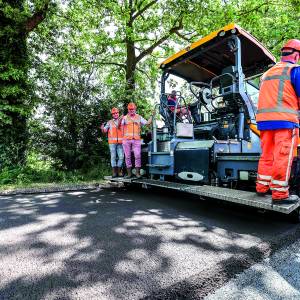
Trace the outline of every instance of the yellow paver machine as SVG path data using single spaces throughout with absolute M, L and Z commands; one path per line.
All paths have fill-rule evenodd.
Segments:
M 152 140 L 143 144 L 144 163 L 143 167 L 145 174 L 143 179 L 107 178 L 113 181 L 121 181 L 127 184 L 139 184 L 145 187 L 153 186 L 196 194 L 204 198 L 212 198 L 279 212 L 290 215 L 294 220 L 299 220 L 299 203 L 274 205 L 270 197 L 258 197 L 255 192 L 255 184 L 258 162 L 261 153 L 259 133 L 256 127 L 256 115 L 260 76 L 270 67 L 275 64 L 275 58 L 256 38 L 235 24 L 229 24 L 194 43 L 163 61 L 160 66 L 162 73 L 160 84 L 160 99 L 157 109 L 165 125 L 160 129 L 153 121 Z M 300 155 L 296 154 L 294 159 L 290 183 L 291 189 L 299 194 Z M 174 76 L 181 79 L 187 88 L 180 90 L 170 91 L 169 79 Z M 186 96 L 189 92 L 189 102 Z

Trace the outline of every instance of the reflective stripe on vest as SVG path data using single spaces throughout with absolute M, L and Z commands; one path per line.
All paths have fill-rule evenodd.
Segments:
M 280 62 L 267 71 L 262 77 L 261 86 L 259 97 L 258 108 L 256 120 L 258 121 L 275 120 L 279 120 L 290 121 L 298 124 L 298 100 L 294 89 L 291 83 L 290 79 L 290 75 L 291 69 L 297 65 L 292 64 L 283 62 Z
M 108 133 L 108 143 L 111 144 L 118 144 L 122 143 L 123 139 L 123 133 L 122 129 L 118 127 L 118 123 L 116 124 L 114 120 L 110 120 L 109 123 L 110 125 Z
M 125 118 L 124 131 L 124 139 L 132 139 L 139 140 L 140 138 L 141 121 L 141 117 L 140 116 L 136 114 L 133 118 L 128 115 L 127 114 Z

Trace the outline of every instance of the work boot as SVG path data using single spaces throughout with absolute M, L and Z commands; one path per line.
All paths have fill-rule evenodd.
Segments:
M 296 195 L 290 195 L 289 197 L 282 199 L 272 199 L 272 204 L 274 205 L 289 204 L 293 204 L 298 202 L 299 201 L 299 197 Z
M 118 176 L 117 173 L 118 175 L 117 171 L 117 167 L 113 167 L 112 170 L 112 178 L 116 178 Z
M 120 167 L 118 167 L 118 175 L 119 177 L 123 177 L 123 175 L 122 168 Z
M 136 168 L 136 174 L 135 174 L 138 179 L 142 178 L 142 175 L 140 173 L 140 168 L 136 167 L 135 170 Z
M 134 177 L 132 176 L 132 172 L 131 168 L 127 168 L 127 176 L 124 177 L 128 179 Z
M 260 197 L 264 197 L 269 196 L 271 195 L 271 191 L 269 190 L 265 192 L 260 192 L 256 191 L 256 195 Z
M 256 191 L 256 195 L 260 197 L 263 197 L 267 195 L 267 193 L 263 193 L 259 192 Z

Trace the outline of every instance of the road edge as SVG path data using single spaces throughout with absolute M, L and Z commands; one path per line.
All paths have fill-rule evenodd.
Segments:
M 73 184 L 61 185 L 57 185 L 46 187 L 26 188 L 21 188 L 5 191 L 0 191 L 0 196 L 4 196 L 22 194 L 30 194 L 45 193 L 58 192 L 71 191 L 84 190 L 88 190 L 97 189 L 103 187 L 107 187 L 111 186 L 107 183 L 102 182 L 104 183 L 83 184 Z

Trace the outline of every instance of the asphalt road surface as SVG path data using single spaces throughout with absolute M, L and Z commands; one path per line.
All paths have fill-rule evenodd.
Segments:
M 266 214 L 234 205 L 226 205 L 213 201 L 203 201 L 194 196 L 157 190 L 128 190 L 120 188 L 104 188 L 99 191 L 62 192 L 45 194 L 6 196 L 0 197 L 0 299 L 121 299 L 201 299 L 215 291 L 236 275 L 285 246 L 298 240 L 300 229 L 299 225 L 292 224 L 286 218 L 276 214 Z
M 239 274 L 227 283 L 213 293 L 204 298 L 206 300 L 246 300 L 300 300 L 300 241 L 298 241 L 282 249 L 259 263 L 255 264 L 243 272 Z

